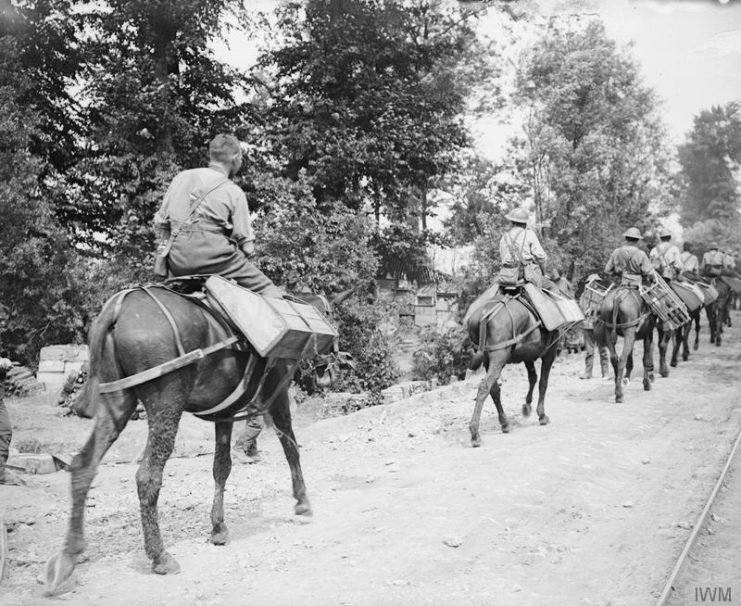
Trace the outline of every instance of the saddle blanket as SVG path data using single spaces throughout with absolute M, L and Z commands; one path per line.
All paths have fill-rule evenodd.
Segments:
M 574 324 L 583 321 L 585 317 L 577 302 L 559 293 L 542 290 L 527 282 L 523 287 L 524 292 L 533 306 L 546 330 L 553 331 L 567 324 Z
M 217 309 L 221 309 L 261 356 L 296 360 L 304 356 L 326 353 L 331 350 L 339 334 L 323 315 L 313 306 L 296 299 L 281 299 L 264 297 L 238 285 L 220 276 L 215 275 L 208 278 L 205 285 L 208 298 Z
M 686 306 L 689 312 L 693 312 L 700 308 L 703 305 L 705 297 L 701 290 L 693 284 L 686 282 L 678 282 L 674 281 L 670 284 L 672 289 Z
M 697 282 L 695 285 L 703 292 L 704 298 L 704 304 L 708 306 L 715 302 L 718 298 L 718 292 L 712 285 L 701 282 Z

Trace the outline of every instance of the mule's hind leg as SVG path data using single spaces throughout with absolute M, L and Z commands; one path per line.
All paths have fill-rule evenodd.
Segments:
M 699 337 L 701 325 L 700 326 L 701 317 L 700 310 L 698 310 L 694 318 L 695 328 L 695 338 L 693 348 L 696 352 L 699 348 Z
M 504 411 L 501 400 L 501 389 L 498 381 L 495 381 L 490 394 L 495 404 L 497 410 L 501 428 L 503 433 L 509 433 L 510 431 L 509 421 Z
M 54 594 L 60 586 L 71 574 L 75 567 L 77 556 L 84 551 L 85 544 L 83 527 L 86 497 L 101 459 L 123 430 L 136 406 L 136 398 L 127 392 L 100 395 L 96 410 L 93 429 L 81 451 L 75 456 L 71 464 L 71 480 L 72 510 L 65 542 L 62 552 L 52 557 L 46 565 L 46 594 Z
M 215 423 L 215 450 L 213 468 L 213 476 L 215 483 L 215 491 L 211 514 L 212 527 L 211 542 L 215 545 L 224 545 L 228 539 L 228 529 L 224 521 L 224 497 L 225 485 L 232 469 L 231 450 L 231 439 L 233 424 L 232 422 Z
M 137 485 L 146 553 L 152 561 L 152 570 L 158 574 L 176 574 L 180 572 L 180 566 L 176 561 L 164 548 L 158 521 L 158 499 L 161 487 L 164 467 L 173 450 L 179 422 L 182 415 L 184 398 L 179 384 L 175 379 L 159 393 L 153 392 L 147 397 L 142 397 L 148 417 L 148 437 L 142 460 L 136 474 Z
M 481 443 L 479 430 L 480 418 L 484 403 L 486 399 L 491 393 L 494 386 L 498 379 L 505 364 L 505 359 L 500 352 L 490 352 L 486 375 L 481 381 L 478 388 L 474 410 L 469 426 L 471 437 L 471 442 L 473 447 L 479 447 Z
M 547 425 L 550 421 L 549 417 L 545 414 L 544 405 L 548 384 L 550 372 L 556 357 L 552 347 L 551 347 L 542 359 L 540 380 L 539 385 L 539 397 L 536 411 L 538 415 L 540 425 Z
M 309 500 L 306 493 L 306 489 L 300 464 L 299 450 L 292 427 L 292 421 L 290 409 L 290 404 L 287 391 L 283 390 L 281 394 L 277 397 L 270 409 L 270 413 L 275 427 L 278 431 L 279 439 L 291 472 L 293 497 L 297 500 L 294 510 L 296 515 L 312 516 L 312 512 Z
M 532 361 L 525 361 L 528 376 L 529 388 L 526 397 L 526 401 L 522 408 L 522 413 L 524 417 L 529 417 L 531 413 L 531 407 L 535 385 L 537 384 L 538 378 L 534 362 Z

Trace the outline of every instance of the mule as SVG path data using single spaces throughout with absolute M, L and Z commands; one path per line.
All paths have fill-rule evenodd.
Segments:
M 595 337 L 597 344 L 607 346 L 614 372 L 615 384 L 615 403 L 622 403 L 624 399 L 623 383 L 625 378 L 629 381 L 633 366 L 632 353 L 636 340 L 642 340 L 644 348 L 643 355 L 643 366 L 644 370 L 643 383 L 644 390 L 650 391 L 654 378 L 653 355 L 653 335 L 656 324 L 656 319 L 636 288 L 623 286 L 608 292 L 601 304 L 598 321 L 595 325 Z M 624 338 L 622 351 L 617 355 L 616 345 L 618 334 Z
M 90 371 L 85 396 L 95 401 L 94 427 L 86 443 L 71 463 L 72 509 L 63 549 L 49 560 L 46 571 L 47 593 L 54 594 L 74 570 L 77 558 L 85 549 L 83 524 L 86 498 L 99 463 L 125 427 L 139 399 L 145 407 L 148 423 L 147 443 L 136 475 L 145 550 L 155 574 L 179 573 L 179 565 L 166 549 L 160 532 L 157 507 L 164 467 L 172 452 L 179 423 L 184 412 L 196 413 L 209 410 L 229 396 L 242 381 L 246 382 L 246 391 L 233 406 L 205 418 L 215 423 L 215 446 L 213 472 L 215 490 L 212 508 L 210 542 L 221 546 L 228 541 L 228 529 L 224 520 L 224 489 L 231 470 L 231 440 L 234 410 L 258 396 L 257 413 L 268 412 L 277 431 L 291 474 L 295 514 L 305 516 L 312 514 L 302 473 L 298 448 L 293 431 L 287 389 L 292 372 L 285 361 L 270 362 L 258 356 L 250 347 L 217 348 L 232 336 L 230 329 L 216 319 L 204 305 L 161 286 L 132 290 L 123 298 L 115 296 L 106 303 L 89 330 Z M 195 362 L 136 386 L 116 391 L 101 393 L 100 384 L 121 380 L 177 358 L 181 353 L 210 348 L 219 350 L 196 358 Z M 255 372 L 246 374 L 249 363 Z
M 721 278 L 712 279 L 712 284 L 718 292 L 718 297 L 716 301 L 706 307 L 706 311 L 710 332 L 710 343 L 719 346 L 722 344 L 722 336 L 725 322 L 729 314 L 729 306 L 731 289 Z
M 537 411 L 540 425 L 547 425 L 550 421 L 544 410 L 544 405 L 550 371 L 556 356 L 556 345 L 560 337 L 560 330 L 549 331 L 544 328 L 532 307 L 521 298 L 506 295 L 498 297 L 471 314 L 467 322 L 467 329 L 471 340 L 478 349 L 469 366 L 471 370 L 476 370 L 483 364 L 487 371 L 478 388 L 474 410 L 469 426 L 472 446 L 478 448 L 481 444 L 479 429 L 481 412 L 487 396 L 491 396 L 496 407 L 502 432 L 507 434 L 510 430 L 509 421 L 502 407 L 499 379 L 505 365 L 524 362 L 528 373 L 529 387 L 522 410 L 523 416 L 528 417 L 531 413 L 534 388 L 538 380 L 534 362 L 541 358 L 541 370 Z

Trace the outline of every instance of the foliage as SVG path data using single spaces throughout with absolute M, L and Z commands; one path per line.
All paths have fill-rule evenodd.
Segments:
M 245 120 L 248 108 L 234 100 L 234 87 L 241 81 L 238 72 L 215 60 L 208 43 L 219 35 L 225 11 L 240 4 L 237 0 L 157 0 L 108 0 L 88 6 L 81 19 L 89 35 L 81 42 L 85 55 L 84 86 L 81 93 L 90 144 L 77 168 L 76 176 L 80 186 L 80 196 L 63 217 L 88 246 L 99 247 L 102 233 L 111 248 L 131 247 L 124 256 L 138 262 L 152 250 L 154 242 L 150 234 L 138 229 L 133 242 L 126 227 L 132 215 L 140 225 L 148 225 L 161 200 L 167 182 L 177 170 L 204 164 L 207 141 L 217 132 L 232 131 Z
M 602 23 L 594 21 L 570 30 L 551 26 L 526 54 L 519 69 L 518 98 L 528 109 L 520 174 L 530 187 L 537 223 L 541 226 L 546 240 L 551 239 L 564 251 L 566 265 L 573 263 L 577 275 L 581 276 L 593 268 L 602 268 L 618 237 L 629 226 L 645 227 L 651 223 L 651 215 L 669 205 L 672 195 L 669 156 L 664 129 L 658 116 L 656 96 L 642 82 L 637 65 L 627 52 L 608 39 Z
M 371 292 L 378 262 L 370 245 L 372 226 L 366 217 L 353 212 L 338 203 L 327 205 L 327 213 L 320 213 L 305 178 L 293 181 L 282 178 L 263 177 L 263 181 L 270 178 L 271 200 L 263 206 L 254 226 L 259 236 L 257 244 L 257 263 L 274 281 L 285 286 L 291 292 L 335 293 L 354 287 L 359 293 Z
M 315 0 L 309 3 L 289 2 L 281 9 L 276 34 L 283 44 L 261 56 L 260 69 L 272 77 L 271 100 L 262 134 L 267 148 L 280 162 L 285 175 L 293 179 L 305 170 L 320 207 L 326 200 L 340 200 L 350 208 L 359 209 L 370 199 L 377 219 L 383 214 L 396 219 L 427 212 L 421 204 L 431 180 L 452 170 L 455 152 L 469 143 L 462 117 L 470 77 L 461 59 L 483 56 L 472 51 L 477 43 L 468 22 L 436 1 L 352 0 L 342 3 L 342 11 L 332 11 L 330 0 Z
M 0 339 L 8 355 L 25 363 L 33 364 L 40 347 L 47 342 L 72 341 L 80 339 L 84 323 L 76 303 L 74 267 L 74 254 L 39 182 L 39 177 L 50 164 L 47 160 L 32 153 L 35 138 L 43 136 L 43 123 L 34 107 L 26 105 L 24 101 L 34 88 L 36 82 L 20 67 L 17 41 L 10 36 L 0 37 L 0 106 L 3 110 L 0 120 L 0 256 L 0 301 L 8 312 L 8 320 Z
M 353 357 L 357 366 L 356 372 L 343 371 L 335 389 L 339 391 L 350 391 L 355 392 L 368 391 L 375 395 L 376 403 L 380 403 L 380 392 L 393 384 L 400 374 L 393 360 L 391 343 L 388 337 L 377 328 L 385 319 L 385 311 L 380 302 L 357 300 L 353 299 L 342 306 L 338 312 L 341 328 L 339 350 L 349 352 Z
M 421 346 L 414 354 L 414 378 L 420 380 L 429 380 L 436 377 L 440 384 L 445 385 L 449 384 L 452 378 L 463 379 L 474 351 L 468 335 L 462 327 L 449 327 L 440 331 L 434 327 L 427 327 L 421 334 Z
M 741 162 L 741 104 L 733 102 L 723 106 L 715 106 L 700 112 L 695 118 L 693 128 L 686 141 L 679 149 L 679 158 L 681 166 L 680 176 L 682 189 L 681 202 L 681 219 L 684 226 L 689 227 L 698 222 L 714 220 L 720 224 L 739 224 L 739 196 L 738 183 L 734 174 Z
M 434 232 L 428 231 L 419 231 L 407 225 L 395 223 L 387 226 L 374 236 L 373 244 L 380 258 L 378 277 L 404 278 L 415 282 L 419 285 L 437 281 L 437 276 L 431 267 L 426 248 L 430 245 L 438 245 L 443 246 L 448 243 L 448 239 Z

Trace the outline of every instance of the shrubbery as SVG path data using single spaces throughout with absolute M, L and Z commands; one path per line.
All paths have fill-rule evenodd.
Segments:
M 473 347 L 463 327 L 449 327 L 441 330 L 434 327 L 429 327 L 422 330 L 421 336 L 421 345 L 414 355 L 413 377 L 418 380 L 428 380 L 436 378 L 439 383 L 443 385 L 449 384 L 452 378 L 464 379 L 473 351 Z

